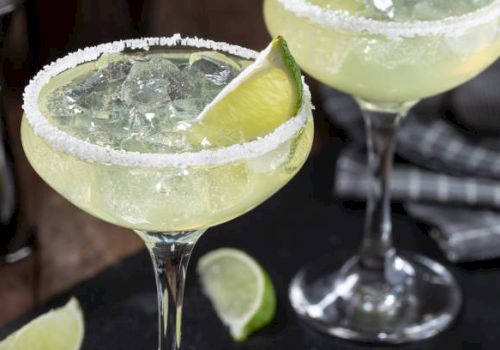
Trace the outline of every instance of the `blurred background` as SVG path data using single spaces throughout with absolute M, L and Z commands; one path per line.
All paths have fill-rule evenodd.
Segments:
M 59 196 L 40 179 L 28 164 L 20 145 L 19 130 L 22 113 L 22 92 L 29 80 L 42 66 L 67 53 L 87 46 L 120 39 L 148 36 L 168 36 L 178 32 L 186 36 L 197 36 L 236 44 L 258 50 L 264 49 L 270 39 L 263 22 L 261 1 L 251 0 L 107 0 L 81 0 L 53 3 L 41 0 L 19 1 L 0 1 L 0 7 L 13 3 L 12 11 L 2 17 L 1 67 L 4 79 L 2 93 L 5 127 L 20 196 L 18 205 L 20 213 L 14 220 L 36 230 L 36 249 L 28 257 L 13 264 L 0 265 L 0 326 L 17 317 L 34 305 L 78 282 L 94 275 L 122 257 L 129 255 L 144 247 L 142 241 L 131 231 L 107 224 L 81 211 Z M 318 133 L 327 135 L 331 131 L 327 121 L 319 122 L 321 113 L 316 112 Z M 12 230 L 6 226 L 0 226 L 3 231 Z

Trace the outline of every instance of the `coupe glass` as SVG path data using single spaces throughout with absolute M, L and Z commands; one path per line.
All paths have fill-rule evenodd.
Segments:
M 329 261 L 313 263 L 301 270 L 292 281 L 289 294 L 293 307 L 308 323 L 321 330 L 339 337 L 371 342 L 398 343 L 423 339 L 434 335 L 445 329 L 457 317 L 462 301 L 460 289 L 450 272 L 440 264 L 426 257 L 398 251 L 393 247 L 390 211 L 389 179 L 392 165 L 395 136 L 403 116 L 422 98 L 438 94 L 471 79 L 494 61 L 500 53 L 500 1 L 442 0 L 434 3 L 441 4 L 442 15 L 435 11 L 425 14 L 434 18 L 396 20 L 399 5 L 413 6 L 414 11 L 424 11 L 431 1 L 407 1 L 303 0 L 264 0 L 265 20 L 270 33 L 283 35 L 288 41 L 289 47 L 300 66 L 319 81 L 352 95 L 358 103 L 363 113 L 367 133 L 368 169 L 370 176 L 364 237 L 359 251 L 340 268 Z M 364 6 L 371 6 L 374 16 L 356 15 Z M 463 11 L 453 16 L 454 11 Z
M 66 56 L 41 70 L 25 89 L 22 128 L 22 140 L 25 153 L 36 172 L 54 189 L 78 207 L 99 218 L 120 226 L 133 229 L 144 241 L 151 256 L 157 281 L 159 325 L 159 349 L 179 350 L 183 296 L 187 266 L 195 243 L 207 228 L 242 215 L 268 198 L 292 178 L 303 164 L 310 150 L 313 133 L 310 96 L 306 86 L 304 101 L 299 112 L 264 137 L 239 144 L 196 152 L 172 153 L 140 153 L 94 144 L 74 137 L 52 124 L 43 103 L 45 93 L 62 81 L 61 74 L 72 74 L 104 54 L 131 53 L 155 50 L 183 57 L 193 52 L 219 51 L 244 66 L 255 60 L 256 52 L 229 44 L 194 38 L 185 38 L 175 35 L 167 38 L 151 38 L 114 42 L 84 49 Z

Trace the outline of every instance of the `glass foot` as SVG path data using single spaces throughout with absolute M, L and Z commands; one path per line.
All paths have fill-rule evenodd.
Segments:
M 325 332 L 341 338 L 368 342 L 391 343 L 400 343 L 425 339 L 435 335 L 449 326 L 457 316 L 462 302 L 461 292 L 453 276 L 441 265 L 426 257 L 410 254 L 391 257 L 383 273 L 363 267 L 356 256 L 345 263 L 340 270 L 330 261 L 322 260 L 307 266 L 298 273 L 292 282 L 289 293 L 292 305 L 298 314 L 314 327 Z

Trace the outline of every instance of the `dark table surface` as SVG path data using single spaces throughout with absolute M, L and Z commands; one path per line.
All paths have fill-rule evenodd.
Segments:
M 192 258 L 185 299 L 183 333 L 183 349 L 251 350 L 282 349 L 290 350 L 357 349 L 380 349 L 385 347 L 344 341 L 322 335 L 311 329 L 296 317 L 288 301 L 287 290 L 291 278 L 303 264 L 326 254 L 340 263 L 353 253 L 359 243 L 363 221 L 363 208 L 360 204 L 342 203 L 331 196 L 335 156 L 342 145 L 333 139 L 320 152 L 310 158 L 300 173 L 283 189 L 262 205 L 244 216 L 209 230 L 199 242 Z M 147 253 L 145 251 L 121 261 L 97 276 L 74 287 L 0 330 L 0 339 L 36 315 L 63 304 L 74 294 L 80 301 L 85 315 L 86 332 L 83 349 L 88 350 L 107 349 L 156 349 L 156 296 L 151 264 Z M 269 272 L 277 290 L 278 304 L 277 316 L 272 324 L 240 344 L 232 342 L 228 332 L 217 318 L 209 302 L 202 294 L 194 268 L 200 255 L 223 245 L 240 248 L 253 255 Z M 427 341 L 406 345 L 389 347 L 396 349 L 498 349 L 500 338 L 500 261 L 494 261 L 456 266 L 448 264 L 441 253 L 421 228 L 396 205 L 393 216 L 395 240 L 398 247 L 423 253 L 449 266 L 463 288 L 465 303 L 459 319 L 449 330 Z

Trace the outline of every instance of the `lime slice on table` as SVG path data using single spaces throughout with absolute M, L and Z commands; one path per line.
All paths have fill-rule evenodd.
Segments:
M 38 317 L 12 334 L 0 343 L 0 350 L 79 350 L 83 341 L 84 329 L 83 315 L 78 301 L 73 297 L 65 306 L 49 312 Z
M 243 341 L 252 333 L 271 322 L 274 317 L 276 309 L 276 296 L 271 280 L 263 268 L 249 255 L 239 250 L 231 248 L 222 248 L 211 252 L 200 258 L 197 268 L 204 290 L 211 301 L 219 317 L 230 329 L 232 337 L 236 340 Z
M 198 118 L 200 122 L 193 125 L 189 133 L 190 140 L 195 144 L 210 142 L 211 145 L 220 147 L 253 140 L 271 132 L 292 117 L 296 115 L 302 105 L 303 89 L 300 69 L 288 50 L 285 40 L 281 37 L 276 37 L 265 50 L 260 53 L 256 60 L 245 69 L 223 89 L 201 113 Z

